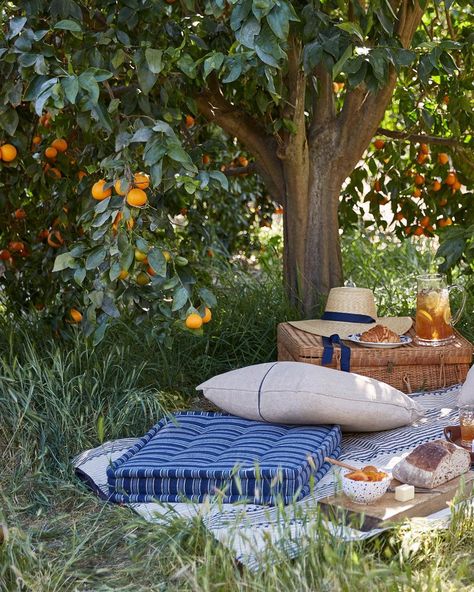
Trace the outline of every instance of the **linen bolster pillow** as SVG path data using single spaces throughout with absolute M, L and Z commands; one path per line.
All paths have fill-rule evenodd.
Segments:
M 423 410 L 413 399 L 387 384 L 367 377 L 304 363 L 284 361 L 254 365 L 228 372 L 209 379 L 195 388 L 203 391 L 205 397 L 221 409 L 231 414 L 249 419 L 276 423 L 313 425 L 324 424 L 339 424 L 343 431 L 361 432 L 386 430 L 410 424 L 423 416 Z
M 474 366 L 472 366 L 469 371 L 467 375 L 466 379 L 461 389 L 461 393 L 458 402 L 459 405 L 474 405 Z

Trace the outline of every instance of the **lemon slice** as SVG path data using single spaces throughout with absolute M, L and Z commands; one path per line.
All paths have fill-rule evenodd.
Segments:
M 417 315 L 423 320 L 431 323 L 433 322 L 433 318 L 432 317 L 426 310 L 420 309 L 419 311 L 418 309 Z
M 436 308 L 439 302 L 440 298 L 440 294 L 437 292 L 432 290 L 425 296 L 424 300 L 424 304 L 425 304 L 427 308 L 432 309 Z

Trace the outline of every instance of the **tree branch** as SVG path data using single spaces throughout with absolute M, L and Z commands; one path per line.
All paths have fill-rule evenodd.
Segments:
M 258 172 L 258 168 L 255 163 L 251 163 L 247 166 L 243 167 L 233 167 L 227 168 L 221 172 L 228 177 L 240 176 L 244 175 L 251 174 Z
M 282 166 L 277 156 L 277 147 L 276 140 L 268 134 L 260 123 L 244 111 L 238 108 L 224 97 L 216 77 L 211 75 L 209 79 L 209 87 L 201 92 L 195 99 L 199 110 L 210 122 L 214 122 L 230 135 L 237 138 L 256 158 L 256 166 L 264 179 L 269 191 L 275 199 L 282 200 L 284 184 Z
M 310 134 L 313 135 L 316 133 L 318 128 L 322 127 L 335 120 L 336 115 L 335 100 L 332 77 L 329 72 L 325 69 L 323 65 L 319 65 L 314 71 L 318 81 L 318 92 L 313 101 L 313 117 Z
M 423 134 L 413 134 L 409 132 L 390 130 L 383 128 L 377 128 L 377 132 L 375 133 L 396 139 L 409 141 L 410 142 L 432 144 L 450 146 L 462 146 L 465 144 L 453 138 L 445 138 Z

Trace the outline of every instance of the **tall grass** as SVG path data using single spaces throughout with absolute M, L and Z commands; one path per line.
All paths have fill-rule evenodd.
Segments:
M 294 561 L 280 548 L 270 546 L 261 561 L 263 572 L 256 574 L 237 567 L 231 553 L 215 541 L 199 520 L 186 521 L 175 517 L 160 525 L 147 524 L 128 509 L 101 503 L 74 477 L 70 463 L 71 456 L 104 440 L 144 433 L 163 413 L 190 406 L 197 384 L 214 374 L 239 366 L 276 359 L 276 324 L 297 315 L 285 301 L 278 272 L 269 267 L 264 274 L 245 273 L 234 268 L 223 270 L 215 287 L 219 301 L 213 320 L 202 338 L 178 331 L 165 343 L 155 331 L 153 319 L 139 326 L 127 321 L 114 328 L 97 348 L 92 348 L 74 332 L 69 342 L 57 342 L 40 323 L 4 319 L 0 340 L 0 523 L 9 528 L 0 550 L 0 591 L 134 591 L 146 590 L 181 591 L 287 591 L 344 590 L 393 591 L 472 590 L 474 525 L 472 512 L 458 513 L 448 531 L 421 530 L 415 522 L 369 542 L 343 544 L 330 537 L 319 520 L 307 535 L 305 551 Z M 359 285 L 376 287 L 380 313 L 409 312 L 414 284 L 400 276 L 426 268 L 430 256 L 406 246 L 379 243 L 377 256 L 360 240 L 345 243 L 346 272 Z

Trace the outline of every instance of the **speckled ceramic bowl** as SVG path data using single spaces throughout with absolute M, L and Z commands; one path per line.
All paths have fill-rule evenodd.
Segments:
M 356 481 L 344 476 L 352 471 L 343 470 L 341 472 L 343 492 L 355 503 L 362 504 L 371 504 L 383 496 L 386 492 L 392 479 L 391 474 L 388 474 L 383 480 L 374 482 L 364 481 Z

